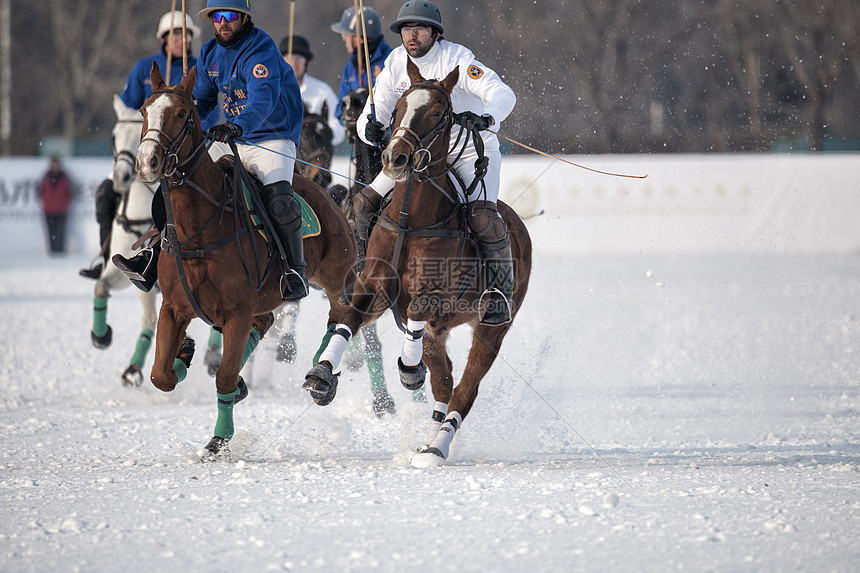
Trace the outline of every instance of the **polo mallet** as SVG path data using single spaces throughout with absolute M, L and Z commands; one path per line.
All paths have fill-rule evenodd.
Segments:
M 358 73 L 359 86 L 361 86 L 363 81 L 364 69 L 364 65 L 360 50 L 357 55 Z M 353 0 L 354 8 L 354 12 L 357 18 L 359 11 L 358 0 Z M 357 19 L 356 21 L 356 36 L 358 31 Z
M 174 23 L 174 16 L 176 4 L 176 0 L 171 0 L 171 8 L 170 12 L 171 14 L 170 29 L 168 33 L 168 38 L 166 48 L 166 76 L 165 74 L 166 83 L 170 84 L 172 59 L 172 51 L 171 49 L 173 37 Z
M 363 5 L 363 0 L 359 0 L 359 4 L 361 12 L 362 35 L 367 71 L 369 94 L 368 94 L 370 106 L 371 118 L 372 122 L 376 122 L 375 107 L 373 93 L 373 87 L 371 73 L 371 69 L 367 41 L 366 26 Z

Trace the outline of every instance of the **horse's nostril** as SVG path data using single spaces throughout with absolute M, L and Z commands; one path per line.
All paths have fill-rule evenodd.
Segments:
M 408 159 L 406 154 L 397 154 L 394 158 L 392 162 L 391 162 L 394 167 L 401 167 L 405 165 Z
M 157 169 L 158 165 L 158 161 L 157 157 L 153 156 L 152 155 L 149 162 L 149 166 L 150 170 L 154 171 Z

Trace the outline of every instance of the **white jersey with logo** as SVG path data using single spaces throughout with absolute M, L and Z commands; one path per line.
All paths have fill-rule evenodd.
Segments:
M 327 83 L 312 76 L 305 74 L 300 86 L 302 100 L 310 114 L 321 114 L 324 103 L 327 103 L 328 110 L 327 123 L 331 130 L 333 135 L 333 139 L 332 143 L 336 146 L 345 140 L 345 128 L 335 115 L 338 102 L 337 96 L 331 87 Z
M 461 45 L 442 40 L 436 42 L 425 56 L 413 60 L 423 77 L 428 80 L 443 80 L 456 66 L 460 69 L 458 81 L 451 94 L 453 111 L 457 113 L 471 111 L 479 115 L 488 114 L 494 118 L 496 124 L 491 128 L 497 131 L 499 125 L 512 111 L 516 102 L 516 97 L 512 89 L 500 79 L 497 73 L 480 63 L 469 49 Z M 408 55 L 404 47 L 400 46 L 389 55 L 373 89 L 376 120 L 388 126 L 397 101 L 411 85 L 406 69 Z M 486 152 L 499 152 L 498 138 L 487 130 L 481 133 Z M 370 112 L 369 99 L 361 116 L 357 121 L 357 134 L 364 140 L 365 127 L 368 121 L 367 116 Z M 451 144 L 456 141 L 460 127 L 454 124 L 451 135 Z M 471 142 L 464 155 L 473 155 L 474 147 Z

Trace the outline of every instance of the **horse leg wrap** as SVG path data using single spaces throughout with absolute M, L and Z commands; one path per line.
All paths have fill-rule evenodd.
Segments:
M 261 336 L 256 328 L 252 328 L 251 332 L 244 348 L 242 360 L 241 367 L 244 367 L 248 359 L 256 348 L 261 338 Z
M 427 321 L 416 321 L 409 318 L 407 321 L 405 339 L 401 352 L 401 360 L 404 366 L 409 367 L 417 366 L 421 360 L 423 352 L 423 343 L 424 327 Z
M 387 392 L 387 388 L 384 377 L 384 373 L 382 360 L 381 343 L 378 337 L 375 323 L 364 327 L 361 331 L 364 336 L 366 344 L 365 351 L 365 361 L 367 365 L 371 381 L 371 389 L 374 394 L 378 392 Z
M 150 329 L 143 329 L 139 336 L 135 351 L 131 359 L 130 363 L 139 367 L 141 369 L 144 365 L 146 357 L 150 349 L 154 332 Z
M 450 445 L 456 432 L 459 428 L 462 422 L 462 418 L 459 413 L 455 411 L 447 416 L 441 426 L 435 438 L 434 438 L 425 452 L 437 454 L 444 459 L 447 459 L 449 453 Z
M 94 297 L 94 303 L 93 326 L 92 333 L 97 337 L 102 338 L 107 334 L 108 328 L 106 321 L 107 307 L 107 302 L 108 298 Z
M 213 436 L 229 440 L 234 434 L 233 409 L 235 404 L 235 400 L 240 393 L 238 386 L 233 392 L 226 394 L 218 393 L 218 415 Z
M 340 363 L 350 338 L 352 337 L 352 332 L 350 328 L 343 324 L 338 324 L 330 335 L 327 331 L 328 340 L 324 350 L 319 356 L 319 359 L 315 361 L 317 363 L 325 361 L 329 362 L 332 366 L 332 373 L 339 372 Z
M 428 444 L 432 442 L 437 436 L 447 414 L 448 408 L 448 404 L 446 403 L 436 401 L 434 405 L 430 426 L 430 430 Z
M 213 348 L 220 348 L 222 344 L 222 336 L 220 332 L 213 327 L 210 329 L 210 333 L 208 343 L 208 347 Z

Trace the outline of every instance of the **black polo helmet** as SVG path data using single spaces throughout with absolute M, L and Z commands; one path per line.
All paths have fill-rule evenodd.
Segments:
M 298 55 L 304 56 L 307 62 L 310 62 L 314 57 L 312 52 L 311 52 L 308 40 L 302 36 L 294 35 L 292 39 L 292 53 Z M 280 42 L 279 48 L 282 55 L 286 55 L 289 50 L 289 36 L 283 38 Z

